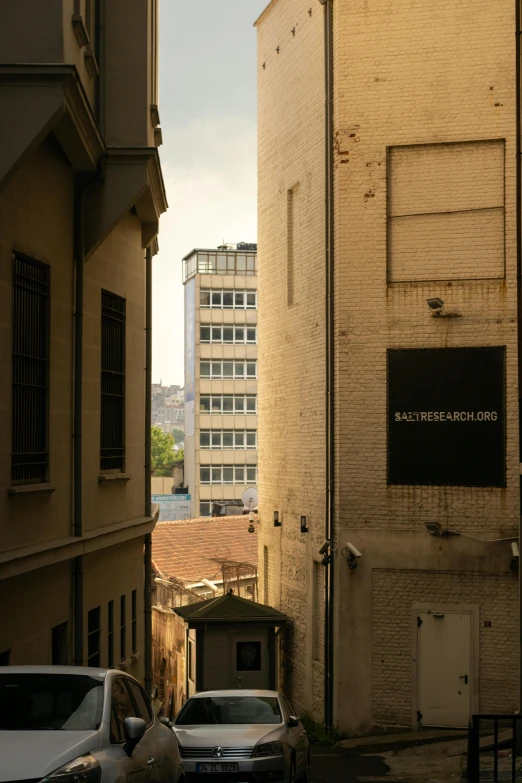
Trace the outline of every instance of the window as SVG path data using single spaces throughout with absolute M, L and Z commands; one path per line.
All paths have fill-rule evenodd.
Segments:
M 248 378 L 255 379 L 257 376 L 257 363 L 254 361 L 223 361 L 200 361 L 200 378 L 225 379 L 241 379 Z
M 118 677 L 113 681 L 112 692 L 111 729 L 111 742 L 118 743 L 125 741 L 124 724 L 124 720 L 129 717 L 137 717 L 136 710 L 126 686 L 124 677 Z
M 51 635 L 51 644 L 52 654 L 51 659 L 52 665 L 58 665 L 62 666 L 68 664 L 68 622 L 66 621 L 52 628 Z
M 200 292 L 200 308 L 227 309 L 249 309 L 253 310 L 257 309 L 257 291 L 245 290 L 218 290 L 202 289 Z
M 11 650 L 9 649 L 1 652 L 0 653 L 0 666 L 9 666 L 10 664 L 11 654 Z
M 126 685 L 129 690 L 136 709 L 136 716 L 144 720 L 148 727 L 152 726 L 153 716 L 153 711 L 148 698 L 139 684 L 130 679 L 126 679 Z
M 49 345 L 50 315 L 49 301 L 50 293 L 50 266 L 15 253 L 12 264 L 12 439 L 11 478 L 14 483 L 40 483 L 48 480 L 49 453 L 48 440 Z
M 0 673 L 0 729 L 6 731 L 48 731 L 46 741 L 41 743 L 41 748 L 50 748 L 59 731 L 78 732 L 90 732 L 97 731 L 102 718 L 103 699 L 104 693 L 103 680 L 82 674 L 64 674 L 48 669 L 40 672 L 29 671 L 7 672 Z M 21 758 L 22 753 L 28 751 L 32 744 L 29 740 L 17 755 Z M 74 747 L 83 740 L 78 734 L 76 740 L 70 739 L 70 746 Z M 5 759 L 1 766 L 5 778 Z M 69 779 L 79 779 L 73 772 Z M 5 733 L 2 739 L 7 741 Z
M 203 449 L 255 449 L 257 446 L 257 430 L 200 430 L 200 448 Z
M 214 414 L 257 414 L 257 399 L 256 395 L 202 395 L 200 398 L 200 412 Z
M 112 668 L 114 665 L 114 601 L 110 600 L 108 604 L 108 668 Z
M 218 724 L 223 725 L 268 724 L 281 724 L 283 721 L 277 697 L 270 696 L 242 695 L 240 690 L 236 696 L 201 696 L 196 699 L 189 699 L 185 704 L 176 719 L 176 725 L 181 726 Z M 242 670 L 247 670 L 247 663 L 252 661 L 253 665 L 251 669 L 257 668 L 257 660 L 258 650 L 260 659 L 261 642 L 237 642 L 237 660 L 245 663 L 240 664 L 246 666 Z
M 131 633 L 132 651 L 134 654 L 137 650 L 137 590 L 133 590 L 131 598 Z
M 121 661 L 124 661 L 126 657 L 126 596 L 122 595 L 120 599 L 120 657 Z
M 257 328 L 254 326 L 226 326 L 222 325 L 218 326 L 200 325 L 200 342 L 204 343 L 223 344 L 257 344 Z
M 188 679 L 194 682 L 195 678 L 195 647 L 194 642 L 190 639 L 188 639 L 187 648 L 188 670 Z
M 200 516 L 202 517 L 211 516 L 213 503 L 224 506 L 233 505 L 237 506 L 240 501 L 236 500 L 224 500 L 220 501 L 210 500 L 200 501 Z
M 125 350 L 126 304 L 125 299 L 102 290 L 101 356 L 101 425 L 100 448 L 100 467 L 101 471 L 114 470 L 123 471 L 125 452 Z
M 88 658 L 88 666 L 97 667 L 101 666 L 100 657 L 101 625 L 101 611 L 100 607 L 96 607 L 88 612 L 88 632 L 87 636 Z
M 255 484 L 257 481 L 257 466 L 231 465 L 213 466 L 200 465 L 200 484 Z

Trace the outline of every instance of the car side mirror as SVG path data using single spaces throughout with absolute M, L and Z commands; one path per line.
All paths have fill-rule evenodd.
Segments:
M 287 723 L 288 727 L 290 728 L 294 728 L 298 727 L 299 723 L 299 718 L 295 716 L 289 716 Z
M 171 723 L 169 719 L 165 717 L 161 717 L 159 720 L 159 722 L 169 728 L 171 727 Z
M 124 731 L 126 742 L 124 748 L 127 755 L 131 756 L 136 746 L 144 736 L 147 727 L 145 722 L 143 719 L 135 717 L 129 717 L 124 719 Z

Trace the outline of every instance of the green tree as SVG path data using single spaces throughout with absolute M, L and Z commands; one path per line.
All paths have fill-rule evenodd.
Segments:
M 151 431 L 151 465 L 152 473 L 158 476 L 166 476 L 170 475 L 172 467 L 178 458 L 174 450 L 175 439 L 171 434 L 163 433 L 159 427 L 152 426 Z
M 184 433 L 182 430 L 175 428 L 172 432 L 173 435 L 176 443 L 184 441 Z

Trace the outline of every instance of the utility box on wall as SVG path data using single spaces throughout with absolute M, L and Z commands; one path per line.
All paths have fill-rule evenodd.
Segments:
M 388 485 L 439 485 L 501 487 L 506 486 L 505 467 L 505 347 L 470 348 L 388 350 Z

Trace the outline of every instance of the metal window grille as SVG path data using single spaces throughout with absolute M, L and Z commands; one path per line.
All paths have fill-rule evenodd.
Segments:
M 126 658 L 126 596 L 122 595 L 120 598 L 120 658 L 123 662 Z
M 48 476 L 49 455 L 48 450 L 48 394 L 49 390 L 50 266 L 14 253 L 12 266 L 13 298 L 12 326 L 13 342 L 12 389 L 12 447 L 11 476 L 13 481 L 19 483 L 35 483 L 47 481 Z
M 101 404 L 100 467 L 101 471 L 114 470 L 124 471 L 125 447 L 125 342 L 126 320 L 126 303 L 124 299 L 106 291 L 102 291 L 102 331 Z
M 134 654 L 137 650 L 137 590 L 133 590 L 132 593 L 131 611 L 132 609 L 131 618 L 131 629 L 132 651 Z
M 112 600 L 108 602 L 108 668 L 112 668 L 114 665 L 114 601 Z
M 101 631 L 101 612 L 100 607 L 96 607 L 88 612 L 88 632 L 87 636 L 88 654 L 88 666 L 95 667 L 100 667 L 100 653 Z

